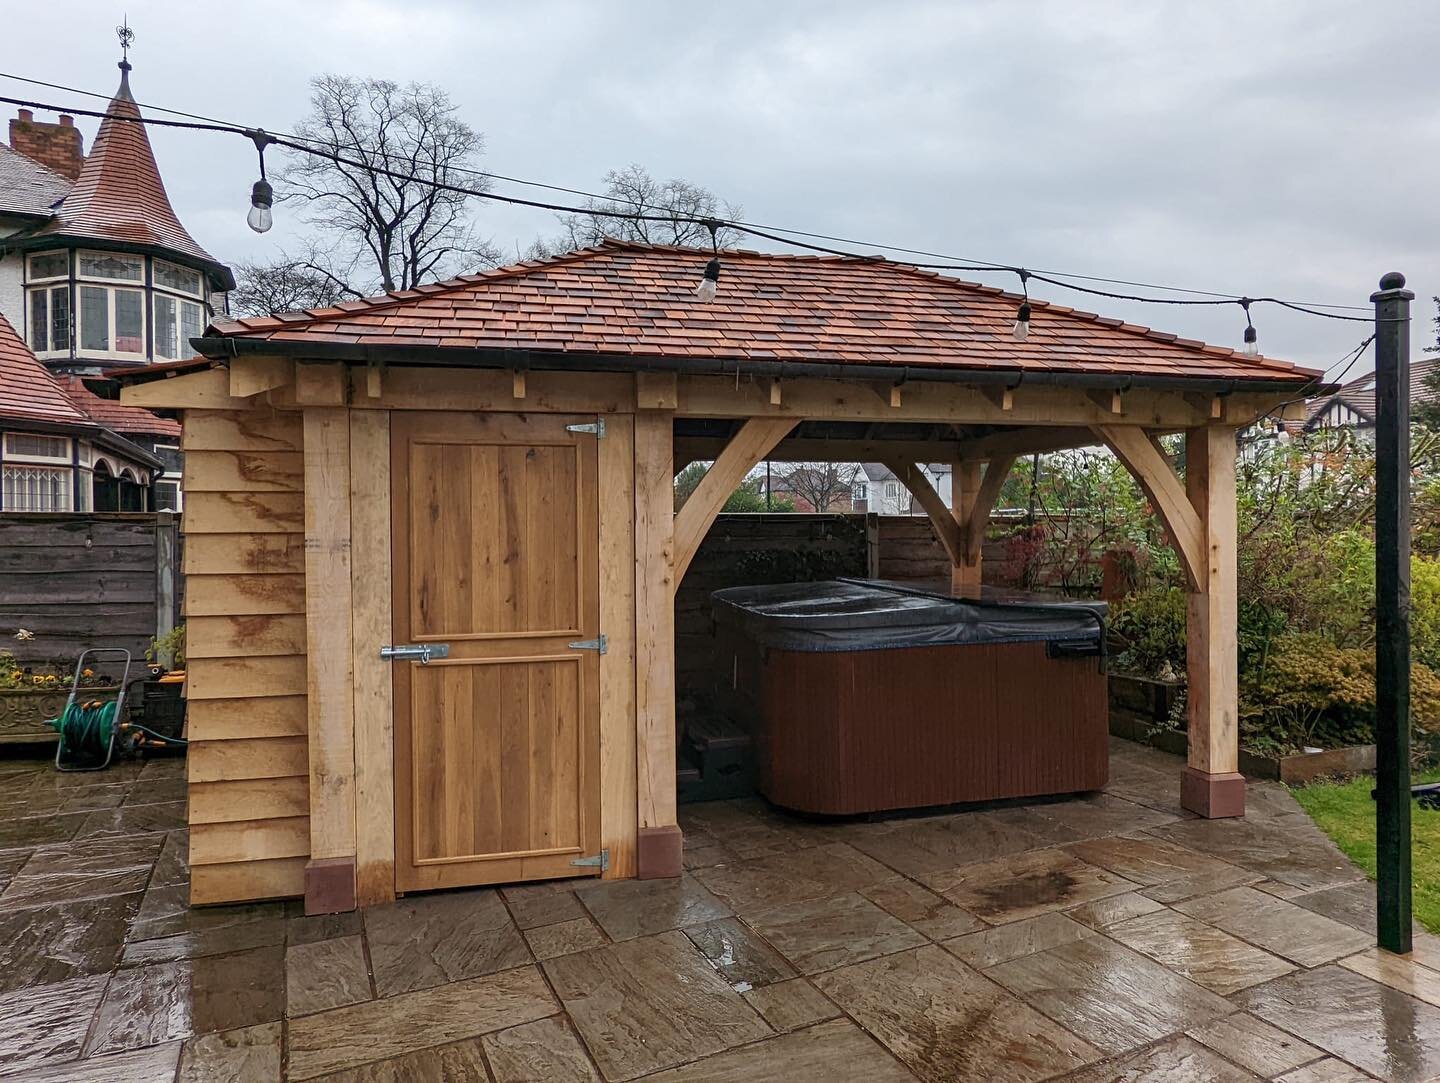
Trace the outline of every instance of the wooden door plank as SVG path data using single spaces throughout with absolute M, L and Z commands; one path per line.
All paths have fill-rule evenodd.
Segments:
M 391 570 L 390 414 L 384 411 L 350 411 L 351 466 L 351 552 L 352 656 L 355 690 L 355 788 L 357 807 L 357 905 L 374 905 L 394 899 L 395 892 L 393 693 L 392 663 L 379 659 L 379 646 L 393 642 L 391 598 L 387 585 Z
M 304 411 L 304 510 L 306 549 L 307 686 L 310 748 L 310 859 L 355 858 L 356 828 L 351 599 L 350 443 L 347 411 L 342 408 L 317 407 Z

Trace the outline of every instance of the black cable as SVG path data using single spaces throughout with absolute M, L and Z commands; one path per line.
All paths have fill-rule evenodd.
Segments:
M 280 136 L 257 129 L 202 119 L 177 120 L 138 116 L 134 117 L 0 96 L 0 101 L 26 108 L 104 119 L 108 117 L 132 123 L 189 130 L 214 131 L 253 139 L 262 134 L 272 144 L 381 176 L 442 191 L 563 214 L 581 214 L 607 218 L 660 223 L 682 221 L 713 228 L 726 227 L 750 235 L 826 254 L 862 260 L 883 260 L 884 256 L 868 255 L 804 242 L 769 230 L 819 238 L 825 235 L 704 217 L 614 210 L 597 207 L 577 207 L 474 189 L 421 177 L 347 157 L 327 149 L 318 149 L 298 137 Z M 908 263 L 912 267 L 986 273 L 1005 272 L 1043 281 L 1058 287 L 1096 296 L 1142 303 L 1180 306 L 1267 303 L 1319 317 L 1350 322 L 1371 322 L 1373 317 L 1341 315 L 1274 297 L 1245 298 L 1211 294 L 1211 299 L 1163 298 L 1113 292 L 1080 285 L 1050 275 L 1010 265 L 949 263 Z M 159 107 L 163 111 L 191 117 L 197 116 Z M 1179 291 L 1180 287 L 1154 286 L 1149 288 Z M 1077 274 L 1091 281 L 1116 281 Z M 36 80 L 0 74 L 5 77 L 40 83 Z M 504 179 L 500 175 L 481 172 L 482 176 Z M 580 194 L 579 190 L 542 186 Z M 895 251 L 915 251 L 879 245 Z

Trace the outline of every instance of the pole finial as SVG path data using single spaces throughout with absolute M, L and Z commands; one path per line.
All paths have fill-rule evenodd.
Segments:
M 1395 290 L 1404 288 L 1406 281 L 1405 276 L 1396 270 L 1383 275 L 1379 281 L 1379 288 L 1382 290 Z

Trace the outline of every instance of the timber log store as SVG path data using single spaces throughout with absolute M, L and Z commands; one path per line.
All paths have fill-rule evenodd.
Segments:
M 951 594 L 977 594 L 984 525 L 1015 456 L 1104 442 L 1141 483 L 1172 539 L 1189 582 L 1189 763 L 1176 783 L 1183 805 L 1205 816 L 1243 815 L 1244 781 L 1236 772 L 1235 430 L 1285 405 L 1317 373 L 1035 301 L 1029 339 L 1011 339 L 1020 297 L 884 260 L 720 252 L 723 274 L 713 303 L 694 295 L 711 252 L 616 243 L 331 308 L 215 324 L 193 343 L 203 356 L 128 374 L 123 402 L 184 412 L 192 901 L 199 904 L 302 895 L 310 912 L 350 909 L 424 889 L 581 875 L 666 877 L 679 874 L 673 594 L 726 496 L 759 460 L 885 462 L 913 492 L 951 560 Z M 673 510 L 673 475 L 695 459 L 715 463 L 679 512 Z M 915 463 L 953 462 L 955 512 L 946 508 Z M 1188 466 L 1182 482 L 1155 437 L 1183 432 Z

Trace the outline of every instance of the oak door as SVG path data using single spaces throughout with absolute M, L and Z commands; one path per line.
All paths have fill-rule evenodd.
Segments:
M 567 424 L 594 422 L 593 418 L 535 415 L 396 412 L 392 416 L 393 635 L 395 644 L 448 644 L 448 657 L 427 663 L 395 660 L 396 879 L 400 891 L 581 875 L 588 870 L 572 863 L 599 853 L 599 653 L 570 644 L 599 637 L 597 436 L 567 431 Z

